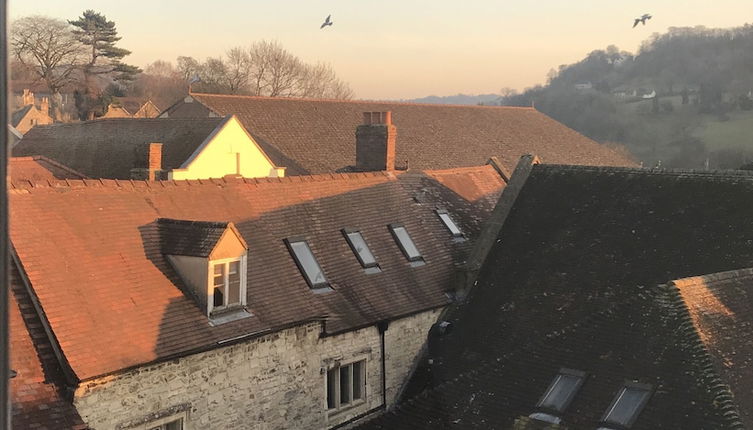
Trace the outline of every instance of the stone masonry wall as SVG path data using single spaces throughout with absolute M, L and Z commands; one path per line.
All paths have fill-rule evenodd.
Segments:
M 82 417 L 93 429 L 140 429 L 150 422 L 179 413 L 185 414 L 185 429 L 326 429 L 347 421 L 382 405 L 381 344 L 379 332 L 375 326 L 330 337 L 320 337 L 320 323 L 311 323 L 233 345 L 141 368 L 81 384 L 74 396 L 74 404 Z M 424 343 L 429 329 L 439 314 L 439 310 L 426 312 L 391 322 L 385 335 L 388 403 L 393 402 Z M 326 371 L 340 361 L 345 362 L 366 359 L 366 400 L 350 408 L 329 414 L 326 405 Z

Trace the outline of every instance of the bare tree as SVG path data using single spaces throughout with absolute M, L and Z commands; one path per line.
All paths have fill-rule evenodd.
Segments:
M 233 48 L 227 52 L 225 64 L 225 80 L 231 94 L 247 91 L 248 88 L 251 65 L 250 53 L 240 48 Z
M 145 67 L 143 72 L 138 77 L 130 89 L 129 94 L 130 95 L 148 98 L 159 106 L 164 107 L 185 95 L 188 85 L 181 72 L 173 66 L 171 62 L 162 60 L 158 60 Z
M 22 65 L 32 71 L 40 79 L 44 81 L 52 95 L 52 108 L 57 117 L 59 107 L 60 90 L 66 85 L 75 80 L 75 70 L 85 60 L 83 46 L 76 39 L 71 31 L 71 26 L 64 21 L 43 16 L 30 16 L 15 20 L 11 26 L 10 43 L 13 54 Z
M 184 56 L 179 56 L 177 59 L 177 70 L 180 74 L 184 81 L 188 82 L 192 78 L 196 75 L 200 74 L 201 65 L 197 60 L 192 57 Z

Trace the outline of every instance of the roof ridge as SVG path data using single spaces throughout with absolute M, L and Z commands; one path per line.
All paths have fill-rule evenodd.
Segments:
M 128 118 L 108 117 L 100 117 L 91 120 L 63 123 L 57 123 L 41 125 L 36 126 L 35 128 L 61 127 L 69 127 L 92 124 L 106 122 L 161 122 L 165 123 L 170 122 L 193 122 L 202 121 L 206 122 L 215 121 L 220 121 L 224 119 L 224 117 L 189 118 L 179 117 L 172 117 L 138 118 L 132 117 Z
M 720 176 L 749 178 L 753 178 L 753 171 L 728 169 L 705 170 L 697 169 L 657 168 L 611 166 L 570 165 L 562 164 L 549 164 L 543 163 L 538 165 L 535 169 L 543 169 L 551 171 L 567 171 L 574 170 L 600 172 L 611 172 L 660 175 L 675 176 L 719 177 Z
M 431 103 L 424 103 L 401 101 L 377 100 L 362 99 L 354 100 L 349 100 L 329 98 L 289 97 L 256 96 L 250 95 L 224 94 L 204 93 L 191 92 L 187 95 L 203 97 L 201 96 L 263 100 L 282 100 L 295 101 L 318 102 L 351 103 L 370 103 L 390 105 L 420 106 L 435 107 L 472 108 L 510 110 L 527 110 L 539 112 L 535 109 L 527 106 L 508 106 L 486 105 L 439 104 Z
M 679 288 L 697 285 L 698 283 L 708 281 L 716 282 L 740 277 L 744 276 L 748 277 L 753 276 L 753 268 L 740 268 L 742 269 L 737 269 L 720 272 L 685 277 L 676 279 L 671 281 L 672 284 Z
M 482 164 L 484 165 L 467 166 L 455 167 L 443 169 L 412 169 L 404 172 L 408 174 L 415 173 L 433 174 L 438 173 L 462 173 L 470 171 L 483 171 L 481 170 L 495 169 L 489 164 Z

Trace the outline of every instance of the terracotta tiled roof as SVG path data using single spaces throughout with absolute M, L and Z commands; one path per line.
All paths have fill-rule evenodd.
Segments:
M 54 181 L 64 179 L 85 179 L 86 176 L 68 167 L 42 156 L 30 156 L 28 157 L 11 157 L 9 161 L 9 176 L 11 182 L 29 181 L 36 182 Z
M 679 286 L 694 318 L 691 322 L 669 288 L 657 286 L 682 277 L 749 267 L 753 258 L 753 207 L 747 199 L 753 192 L 753 175 L 749 172 L 700 172 L 598 167 L 535 165 L 505 219 L 489 221 L 503 224 L 466 303 L 455 307 L 447 318 L 454 323 L 454 330 L 431 347 L 434 366 L 423 365 L 411 381 L 404 410 L 366 428 L 449 428 L 458 420 L 457 428 L 508 428 L 517 417 L 534 412 L 538 399 L 561 367 L 580 369 L 592 375 L 564 418 L 568 428 L 595 428 L 622 380 L 638 380 L 652 384 L 656 390 L 632 429 L 741 428 L 734 405 L 749 415 L 750 361 L 748 284 L 750 275 L 713 284 Z M 748 392 L 733 399 L 725 384 Z M 709 351 L 719 369 L 715 371 Z
M 456 242 L 432 210 L 439 205 L 458 209 L 458 220 L 468 237 L 473 239 L 504 184 L 492 166 L 453 172 L 361 173 L 264 179 L 153 182 L 96 180 L 70 181 L 66 184 L 34 184 L 11 189 L 12 242 L 64 353 L 77 377 L 84 379 L 216 345 L 218 341 L 326 316 L 326 332 L 333 333 L 447 304 L 453 265 L 461 261 L 472 241 Z M 232 222 L 248 244 L 248 307 L 254 316 L 211 328 L 204 313 L 181 289 L 183 284 L 162 253 L 157 218 Z M 326 294 L 312 294 L 282 240 L 288 237 L 305 237 L 335 290 Z M 383 270 L 378 274 L 365 274 L 339 229 L 359 228 Z M 423 267 L 411 268 L 390 235 L 387 225 L 396 222 L 404 224 L 427 261 Z M 452 178 L 450 189 L 434 178 Z M 414 197 L 421 190 L 427 199 L 419 204 Z
M 193 152 L 222 122 L 223 118 L 185 119 L 170 119 L 114 118 L 88 121 L 80 123 L 60 124 L 33 127 L 13 149 L 13 154 L 17 156 L 34 155 L 43 155 L 64 164 L 89 176 L 96 178 L 130 179 L 130 171 L 135 165 L 136 148 L 142 144 L 155 142 L 162 143 L 164 170 L 178 168 Z
M 62 375 L 49 342 L 29 296 L 19 278 L 16 270 L 11 270 L 11 299 L 9 305 L 10 335 L 10 366 L 18 375 L 10 380 L 10 393 L 12 408 L 12 428 L 48 430 L 77 429 L 86 428 L 72 404 L 64 399 L 61 394 L 63 385 Z
M 193 98 L 219 115 L 235 114 L 277 165 L 287 166 L 287 174 L 326 173 L 346 170 L 355 164 L 355 129 L 362 121 L 362 112 L 391 110 L 393 121 L 397 128 L 396 165 L 422 169 L 442 169 L 480 165 L 495 155 L 511 170 L 521 155 L 534 152 L 546 162 L 555 163 L 597 165 L 636 165 L 629 158 L 591 140 L 532 108 L 437 105 L 385 102 L 323 100 L 195 94 L 191 94 Z M 169 117 L 201 115 L 194 104 L 182 104 L 180 109 L 193 109 L 184 113 L 168 108 Z

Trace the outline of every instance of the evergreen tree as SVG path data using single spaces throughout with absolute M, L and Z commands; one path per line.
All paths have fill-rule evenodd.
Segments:
M 125 64 L 121 60 L 132 52 L 114 45 L 121 39 L 118 35 L 115 23 L 109 20 L 103 15 L 92 10 L 86 10 L 79 19 L 67 21 L 74 27 L 73 33 L 76 39 L 84 45 L 89 52 L 87 61 L 82 68 L 86 86 L 83 93 L 90 101 L 79 105 L 86 108 L 79 112 L 82 119 L 92 119 L 95 111 L 101 110 L 101 90 L 96 79 L 97 75 L 118 82 L 127 82 L 133 80 L 140 71 L 136 66 Z

